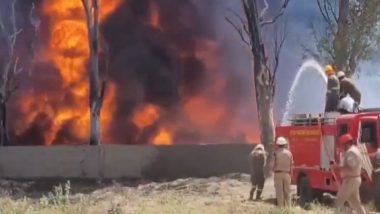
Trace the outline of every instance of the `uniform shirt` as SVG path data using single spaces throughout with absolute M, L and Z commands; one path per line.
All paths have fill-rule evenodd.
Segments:
M 291 169 L 293 165 L 293 158 L 292 154 L 289 150 L 284 148 L 279 148 L 274 154 L 274 171 L 291 172 Z
M 359 90 L 352 80 L 349 78 L 346 77 L 342 79 L 340 83 L 340 95 L 342 96 L 346 96 L 348 93 L 355 101 L 356 102 L 360 104 L 361 98 L 361 94 Z
M 341 174 L 342 178 L 349 177 L 353 177 L 360 176 L 362 167 L 362 159 L 361 154 L 357 146 L 353 145 L 346 151 L 343 157 L 343 166 L 341 172 Z
M 267 154 L 264 150 L 253 150 L 251 154 L 252 158 L 252 173 L 259 176 L 264 176 L 264 169 L 266 164 Z
M 331 94 L 331 93 L 335 94 L 339 94 L 340 87 L 340 83 L 339 80 L 336 75 L 332 75 L 328 77 L 327 88 L 327 94 Z
M 252 160 L 252 168 L 253 172 L 258 173 L 263 173 L 265 165 L 266 165 L 267 154 L 266 153 L 264 150 L 253 150 L 251 154 Z

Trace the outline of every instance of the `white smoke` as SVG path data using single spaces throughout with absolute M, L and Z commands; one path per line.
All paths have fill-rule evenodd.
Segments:
M 362 98 L 361 107 L 366 108 L 380 108 L 380 94 L 379 96 L 380 88 L 380 73 L 378 69 L 380 65 L 380 63 L 366 63 L 361 66 L 361 72 L 358 74 L 353 76 L 353 79 L 356 83 L 360 90 L 362 94 Z

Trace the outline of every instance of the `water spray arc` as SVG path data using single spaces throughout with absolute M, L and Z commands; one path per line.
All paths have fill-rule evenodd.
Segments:
M 285 124 L 287 120 L 292 109 L 292 105 L 294 101 L 294 97 L 296 92 L 297 87 L 302 79 L 302 78 L 306 78 L 308 77 L 304 75 L 311 72 L 315 72 L 323 79 L 325 86 L 327 83 L 327 78 L 323 70 L 323 68 L 316 60 L 312 59 L 309 60 L 305 61 L 301 66 L 297 72 L 296 76 L 291 86 L 290 92 L 289 92 L 283 117 L 281 121 L 281 124 Z

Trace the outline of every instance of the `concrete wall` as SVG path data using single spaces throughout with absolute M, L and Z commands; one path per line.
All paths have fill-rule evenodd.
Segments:
M 206 177 L 231 173 L 248 172 L 249 166 L 248 155 L 254 145 L 240 144 L 219 144 L 217 145 L 193 145 L 155 146 L 112 145 L 92 146 L 56 146 L 52 147 L 34 146 L 6 147 L 0 147 L 0 177 L 7 178 L 27 179 L 40 178 L 144 178 L 153 179 L 187 177 Z

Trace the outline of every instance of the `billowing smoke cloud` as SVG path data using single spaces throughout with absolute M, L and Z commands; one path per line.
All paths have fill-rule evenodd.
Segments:
M 119 126 L 125 122 L 125 117 L 132 117 L 135 109 L 142 105 L 149 103 L 157 105 L 165 110 L 165 114 L 158 123 L 184 123 L 189 124 L 180 129 L 177 134 L 178 142 L 184 141 L 186 136 L 190 136 L 190 140 L 195 137 L 210 141 L 233 141 L 238 133 L 225 135 L 219 131 L 229 127 L 235 117 L 246 92 L 249 91 L 250 82 L 230 71 L 224 70 L 225 65 L 229 63 L 222 53 L 229 52 L 228 48 L 222 47 L 223 43 L 217 43 L 217 31 L 211 18 L 217 1 L 198 1 L 196 5 L 191 1 L 160 0 L 162 1 L 126 1 L 109 19 L 103 26 L 104 37 L 110 48 L 110 77 L 118 85 L 117 102 L 117 107 L 111 130 L 114 136 L 119 136 L 118 141 L 136 139 L 136 129 L 132 121 L 128 121 L 127 127 L 131 127 L 132 133 L 124 134 L 125 126 Z M 198 95 L 217 102 L 212 105 L 219 109 L 222 105 L 223 111 L 214 121 L 210 121 L 210 131 L 218 130 L 210 136 L 195 127 L 188 115 L 181 106 L 191 105 L 188 103 Z M 191 114 L 208 114 L 207 111 L 196 112 L 196 108 L 202 109 L 206 106 L 197 106 L 205 103 L 199 103 L 188 107 Z M 214 92 L 209 92 L 221 81 L 221 88 Z M 141 135 L 139 142 L 146 141 L 145 136 Z M 197 9 L 203 7 L 203 12 Z M 208 109 L 212 112 L 218 109 Z M 219 53 L 213 52 L 213 48 Z M 206 116 L 203 120 L 208 120 Z
M 224 12 L 227 8 L 220 6 L 220 1 L 162 0 L 123 0 L 107 17 L 101 24 L 102 43 L 101 64 L 102 77 L 107 79 L 106 95 L 102 113 L 103 142 L 108 143 L 140 144 L 155 143 L 155 139 L 162 138 L 166 139 L 165 143 L 219 143 L 252 142 L 257 140 L 256 118 L 249 62 L 246 52 L 240 53 L 241 47 L 237 36 L 231 37 L 224 32 L 227 28 L 230 35 L 235 34 L 234 29 L 224 22 Z M 48 1 L 39 1 L 37 6 L 42 22 L 36 51 L 38 55 L 35 61 L 31 75 L 24 75 L 19 93 L 11 100 L 10 123 L 11 139 L 18 144 L 49 144 L 86 143 L 88 123 L 87 110 L 87 98 L 83 94 L 83 87 L 87 85 L 87 76 L 76 70 L 79 57 L 86 53 L 86 49 L 81 47 L 86 41 L 79 43 L 60 42 L 70 35 L 79 35 L 84 32 L 75 28 L 78 23 L 71 22 L 69 30 L 63 27 L 56 29 L 54 13 L 45 13 Z M 69 20 L 77 20 L 81 18 L 80 11 L 76 8 L 66 11 L 70 16 Z M 56 63 L 57 56 L 65 59 L 64 64 Z M 62 75 L 64 67 L 66 74 Z

